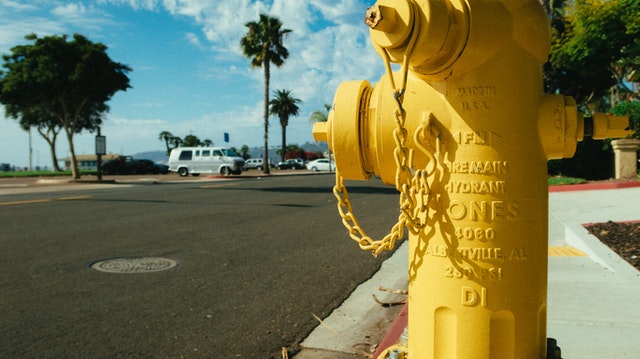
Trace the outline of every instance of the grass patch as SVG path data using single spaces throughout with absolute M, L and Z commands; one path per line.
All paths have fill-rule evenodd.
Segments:
M 54 172 L 52 171 L 8 171 L 6 172 L 0 171 L 0 178 L 5 178 L 28 177 L 58 177 L 71 176 L 73 172 L 69 171 Z M 80 171 L 80 175 L 96 175 L 96 171 Z
M 586 180 L 581 178 L 565 177 L 556 176 L 554 177 L 549 177 L 548 180 L 548 185 L 552 186 L 559 185 L 581 184 L 586 182 Z

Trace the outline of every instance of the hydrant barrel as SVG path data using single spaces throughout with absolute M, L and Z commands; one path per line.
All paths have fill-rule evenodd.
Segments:
M 314 126 L 314 138 L 327 140 L 335 156 L 337 172 L 343 179 L 364 180 L 374 175 L 401 191 L 401 217 L 409 231 L 409 273 L 408 358 L 420 359 L 544 359 L 547 353 L 546 322 L 548 231 L 547 161 L 552 158 L 571 157 L 586 128 L 602 136 L 620 136 L 628 134 L 623 118 L 595 117 L 588 125 L 577 112 L 574 99 L 560 95 L 544 95 L 542 85 L 542 66 L 549 52 L 550 34 L 548 18 L 537 0 L 468 1 L 454 0 L 380 0 L 366 15 L 375 49 L 385 61 L 387 72 L 374 87 L 366 81 L 352 81 L 341 84 L 337 91 L 328 123 Z M 401 62 L 401 69 L 392 73 L 388 62 Z
M 430 83 L 410 72 L 402 105 L 406 114 L 407 146 L 414 151 L 412 168 L 417 169 L 431 166 L 424 148 L 435 156 L 437 165 L 430 179 L 431 198 L 425 213 L 429 218 L 425 229 L 409 236 L 409 358 L 462 359 L 543 358 L 546 346 L 547 215 L 546 154 L 538 136 L 537 108 L 542 91 L 539 71 L 531 71 L 522 75 L 520 66 L 510 66 L 511 58 L 499 56 L 484 64 L 481 71 L 470 76 Z M 373 89 L 367 102 L 359 94 L 364 86 L 347 84 L 337 91 L 334 113 L 329 122 L 330 142 L 341 174 L 345 168 L 346 179 L 363 179 L 362 174 L 375 174 L 388 184 L 395 183 L 397 163 L 394 155 L 397 144 L 392 135 L 397 124 L 393 114 L 397 105 L 386 74 Z M 532 95 L 510 102 L 511 94 L 528 88 Z M 536 64 L 525 52 L 519 51 L 517 62 Z M 341 115 L 340 107 L 350 109 Z M 351 99 L 352 105 L 340 104 Z

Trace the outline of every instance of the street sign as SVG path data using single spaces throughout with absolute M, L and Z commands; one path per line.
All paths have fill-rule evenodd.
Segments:
M 105 155 L 106 153 L 106 136 L 97 135 L 95 139 L 95 154 L 98 155 Z

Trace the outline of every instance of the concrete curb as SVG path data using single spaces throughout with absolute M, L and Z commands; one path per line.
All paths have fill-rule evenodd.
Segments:
M 375 294 L 381 302 L 392 302 L 403 298 L 399 295 L 377 290 L 379 286 L 396 289 L 407 289 L 408 246 L 407 242 L 403 242 L 392 256 L 385 261 L 378 272 L 370 279 L 362 284 L 337 308 L 301 343 L 302 351 L 294 357 L 298 359 L 340 358 L 339 354 L 351 357 L 362 352 L 372 353 L 378 343 L 380 343 L 387 332 L 390 324 L 400 313 L 402 306 L 397 306 L 385 308 L 373 300 L 372 295 Z

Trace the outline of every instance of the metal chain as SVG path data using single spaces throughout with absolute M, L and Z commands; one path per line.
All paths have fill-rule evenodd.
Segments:
M 389 234 L 380 240 L 374 240 L 365 233 L 354 214 L 348 192 L 344 183 L 344 179 L 336 168 L 336 183 L 333 192 L 338 201 L 338 208 L 343 224 L 348 230 L 350 237 L 359 244 L 360 248 L 364 250 L 371 250 L 375 257 L 384 250 L 392 250 L 397 240 L 403 239 L 405 226 L 411 233 L 416 234 L 427 225 L 429 206 L 429 202 L 431 198 L 431 192 L 428 180 L 435 170 L 436 164 L 436 157 L 430 152 L 425 152 L 429 160 L 425 169 L 413 170 L 413 151 L 405 147 L 407 130 L 403 127 L 405 116 L 398 116 L 398 127 L 394 131 L 394 138 L 397 147 L 394 152 L 394 157 L 396 164 L 396 188 L 400 193 L 399 203 L 400 211 L 397 223 L 393 226 Z M 417 144 L 419 141 L 419 134 L 424 131 L 425 127 L 420 125 L 415 134 Z M 399 113 L 405 113 L 402 109 Z
M 396 240 L 404 238 L 404 228 L 405 226 L 404 213 L 400 214 L 397 222 L 393 227 L 390 233 L 385 236 L 382 240 L 374 240 L 365 233 L 354 214 L 349 196 L 344 183 L 344 179 L 336 168 L 336 184 L 334 187 L 333 192 L 338 201 L 338 208 L 343 224 L 348 230 L 350 237 L 359 244 L 360 248 L 364 250 L 370 250 L 376 256 L 385 249 L 390 250 L 394 248 Z
M 435 171 L 436 165 L 436 156 L 420 144 L 420 134 L 432 129 L 431 118 L 424 124 L 417 129 L 414 135 L 415 143 L 429 159 L 424 169 L 414 170 L 413 161 L 413 150 L 406 146 L 408 132 L 405 127 L 406 113 L 402 105 L 407 80 L 409 55 L 416 41 L 412 41 L 409 45 L 402 66 L 402 86 L 397 90 L 391 69 L 389 55 L 383 50 L 385 65 L 393 90 L 397 106 L 393 114 L 397 125 L 393 132 L 396 147 L 394 151 L 394 158 L 396 165 L 395 187 L 400 193 L 399 203 L 400 211 L 397 223 L 393 226 L 389 234 L 380 240 L 374 240 L 365 233 L 354 214 L 347 190 L 344 184 L 344 179 L 336 167 L 336 183 L 333 192 L 338 201 L 338 209 L 344 226 L 348 229 L 349 235 L 364 250 L 371 250 L 373 255 L 377 256 L 381 251 L 393 249 L 397 240 L 403 239 L 405 226 L 411 233 L 416 234 L 427 225 L 429 204 L 431 194 L 428 179 Z

